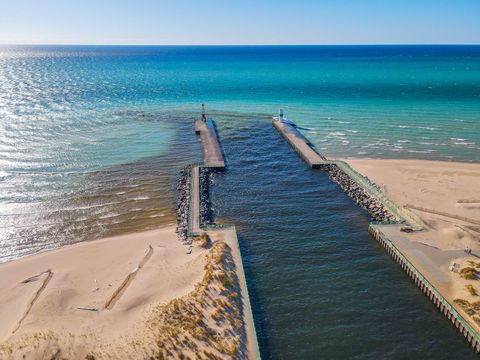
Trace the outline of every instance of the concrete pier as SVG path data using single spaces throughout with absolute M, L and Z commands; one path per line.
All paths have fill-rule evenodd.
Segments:
M 451 281 L 447 275 L 442 272 L 441 267 L 446 268 L 453 259 L 463 256 L 463 251 L 444 251 L 426 246 L 420 243 L 409 241 L 400 230 L 401 225 L 386 225 L 371 223 L 369 227 L 369 233 L 384 247 L 387 252 L 402 268 L 415 284 L 464 336 L 466 340 L 475 351 L 480 352 L 480 335 L 478 331 L 478 326 L 468 320 L 468 315 L 451 303 L 452 299 L 448 299 L 444 294 L 448 294 L 448 289 L 451 285 Z
M 330 160 L 315 150 L 309 140 L 297 130 L 295 125 L 290 121 L 283 121 L 278 118 L 274 118 L 273 125 L 306 163 L 312 168 L 321 168 L 328 171 L 332 170 L 333 165 L 341 171 L 360 187 L 363 193 L 376 200 L 387 211 L 399 221 L 405 223 L 413 231 L 419 231 L 424 230 L 423 222 L 417 216 L 407 209 L 399 206 L 389 198 L 365 177 L 357 172 L 343 161 L 337 160 Z
M 190 196 L 188 220 L 188 228 L 189 236 L 197 236 L 205 232 L 210 236 L 212 240 L 223 240 L 232 249 L 232 253 L 236 266 L 236 270 L 239 281 L 239 293 L 241 297 L 243 306 L 242 313 L 245 329 L 247 358 L 254 360 L 261 359 L 260 352 L 255 329 L 254 321 L 242 259 L 235 226 L 229 225 L 225 225 L 209 224 L 202 227 L 201 218 L 201 192 L 206 190 L 201 188 L 201 171 L 206 168 L 217 169 L 225 169 L 225 164 L 214 122 L 212 119 L 206 118 L 203 111 L 202 118 L 195 121 L 195 131 L 201 138 L 203 158 L 204 160 L 203 164 L 195 164 L 191 167 L 190 190 Z
M 200 185 L 199 166 L 193 164 L 191 174 L 191 191 L 189 211 L 189 229 L 190 235 L 198 235 L 201 233 L 200 222 Z
M 320 168 L 331 163 L 314 149 L 310 141 L 305 137 L 292 125 L 288 122 L 284 122 L 275 118 L 272 123 L 277 130 L 287 141 L 290 145 L 308 165 L 312 168 Z
M 200 135 L 202 145 L 202 149 L 204 164 L 206 167 L 210 167 L 220 169 L 225 169 L 225 164 L 218 137 L 214 121 L 210 118 L 206 118 L 205 121 L 201 119 L 197 119 L 195 122 L 195 132 Z
M 210 227 L 208 233 L 213 241 L 222 240 L 232 249 L 232 255 L 237 266 L 236 270 L 239 281 L 240 292 L 242 301 L 244 324 L 245 322 L 245 328 L 247 355 L 249 360 L 261 360 L 261 358 L 254 321 L 246 279 L 237 235 L 235 226 L 231 225 L 225 226 L 214 226 Z
M 470 344 L 476 351 L 480 353 L 480 326 L 474 323 L 464 310 L 456 306 L 450 294 L 452 280 L 444 271 L 454 259 L 464 257 L 463 251 L 443 250 L 427 246 L 419 242 L 410 241 L 403 230 L 416 231 L 422 231 L 426 229 L 421 219 L 406 208 L 398 205 L 392 200 L 375 184 L 352 168 L 344 161 L 331 161 L 314 150 L 309 140 L 304 136 L 290 123 L 275 119 L 272 124 L 311 168 L 322 168 L 330 174 L 330 178 L 338 184 L 353 199 L 360 200 L 359 204 L 366 201 L 372 205 L 364 207 L 371 215 L 370 208 L 380 206 L 381 212 L 387 213 L 387 221 L 375 221 L 370 223 L 369 232 L 386 250 L 389 255 L 396 261 L 414 282 L 465 337 Z

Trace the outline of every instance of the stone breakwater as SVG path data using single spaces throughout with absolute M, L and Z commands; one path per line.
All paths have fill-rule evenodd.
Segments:
M 356 182 L 348 175 L 340 169 L 335 164 L 329 164 L 322 167 L 329 174 L 329 178 L 340 186 L 341 189 L 361 207 L 367 211 L 371 217 L 373 221 L 390 222 L 398 222 L 398 219 L 388 210 L 378 200 L 371 196 Z
M 177 208 L 176 212 L 177 218 L 177 227 L 176 231 L 180 239 L 186 244 L 190 244 L 191 242 L 189 231 L 191 192 L 191 186 L 192 166 L 188 165 L 183 168 L 180 174 L 177 186 Z M 204 167 L 199 167 L 199 182 L 200 192 L 199 196 L 200 206 L 200 227 L 203 228 L 208 225 L 213 224 L 214 220 L 213 212 L 209 192 L 211 179 L 211 175 L 214 170 Z
M 203 228 L 207 225 L 211 225 L 214 221 L 213 217 L 213 213 L 211 204 L 209 191 L 210 185 L 210 178 L 213 170 L 204 167 L 200 169 L 199 175 L 200 177 L 200 227 Z
M 189 232 L 188 228 L 189 224 L 189 207 L 191 195 L 191 166 L 187 165 L 180 171 L 180 175 L 177 186 L 177 208 L 176 212 L 177 216 L 177 225 L 176 232 L 180 239 L 185 243 L 189 243 L 190 241 L 188 234 Z

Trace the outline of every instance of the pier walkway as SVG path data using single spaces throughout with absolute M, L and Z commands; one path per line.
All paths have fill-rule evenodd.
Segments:
M 224 241 L 232 250 L 232 254 L 236 267 L 236 271 L 239 282 L 239 292 L 241 296 L 242 304 L 242 314 L 245 327 L 245 334 L 246 354 L 248 359 L 255 360 L 261 360 L 261 357 L 256 333 L 254 321 L 242 259 L 235 226 L 231 225 L 226 225 L 210 224 L 203 227 L 200 220 L 201 206 L 201 188 L 201 181 L 200 176 L 201 168 L 225 169 L 225 162 L 221 149 L 214 121 L 209 118 L 205 118 L 203 112 L 203 116 L 206 120 L 199 119 L 195 121 L 195 132 L 200 135 L 201 139 L 203 159 L 203 164 L 193 164 L 191 169 L 190 188 L 191 193 L 189 206 L 188 223 L 189 236 L 197 236 L 206 232 L 212 241 Z
M 313 147 L 310 141 L 304 136 L 291 124 L 278 119 L 274 119 L 272 123 L 277 130 L 287 141 L 292 147 L 307 164 L 312 168 L 319 168 L 330 163 L 325 157 L 317 152 Z
M 201 119 L 197 119 L 195 122 L 195 132 L 200 135 L 202 146 L 203 157 L 205 166 L 214 168 L 221 169 L 225 168 L 225 164 L 219 141 L 214 121 L 210 118 L 208 118 L 204 121 Z
M 426 230 L 425 226 L 419 217 L 405 207 L 400 206 L 392 200 L 375 184 L 366 177 L 352 168 L 348 163 L 340 160 L 331 161 L 314 150 L 310 141 L 297 130 L 295 124 L 276 118 L 273 122 L 274 126 L 300 156 L 312 168 L 323 168 L 329 172 L 333 168 L 323 165 L 333 165 L 355 183 L 371 198 L 378 200 L 396 219 L 395 223 L 371 222 L 369 228 L 371 234 L 402 267 L 415 283 L 439 309 L 459 330 L 476 351 L 480 353 L 480 325 L 476 324 L 461 307 L 455 304 L 451 290 L 455 285 L 448 271 L 449 265 L 457 259 L 465 256 L 464 252 L 457 250 L 442 250 L 422 243 L 418 241 L 410 240 L 405 230 L 414 231 Z
M 339 160 L 330 160 L 315 150 L 311 142 L 302 134 L 297 130 L 295 125 L 291 121 L 285 122 L 276 118 L 272 122 L 274 126 L 305 162 L 312 168 L 321 168 L 327 165 L 335 165 L 354 181 L 370 196 L 376 199 L 387 209 L 401 221 L 409 225 L 412 231 L 419 231 L 424 229 L 424 224 L 417 216 L 407 209 L 398 205 L 394 201 L 389 198 L 368 179 L 356 171 L 346 162 Z
M 191 193 L 189 211 L 189 230 L 190 234 L 194 235 L 198 235 L 201 233 L 200 222 L 200 170 L 198 165 L 193 165 L 191 173 Z
M 372 236 L 386 249 L 388 253 L 402 268 L 412 280 L 465 337 L 470 344 L 476 351 L 480 353 L 480 326 L 470 319 L 466 312 L 454 302 L 455 298 L 452 294 L 452 290 L 455 286 L 455 282 L 448 273 L 449 265 L 457 259 L 464 257 L 465 253 L 460 250 L 444 250 L 429 246 L 417 241 L 410 241 L 401 229 L 401 224 L 392 224 L 388 225 L 371 223 L 369 229 Z

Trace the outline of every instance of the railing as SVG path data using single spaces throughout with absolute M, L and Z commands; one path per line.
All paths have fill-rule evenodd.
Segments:
M 409 211 L 401 207 L 389 198 L 368 179 L 364 176 L 355 170 L 347 163 L 343 161 L 339 160 L 334 162 L 338 167 L 348 175 L 372 196 L 379 200 L 387 209 L 401 221 L 403 221 L 413 226 L 421 228 L 424 226 L 422 222 L 416 215 Z
M 406 265 L 422 282 L 437 298 L 442 304 L 446 308 L 450 311 L 450 312 L 472 336 L 476 340 L 477 344 L 480 343 L 480 336 L 478 333 L 470 324 L 441 294 L 415 267 L 398 249 L 386 235 L 382 231 L 377 228 L 378 224 L 371 223 L 370 226 L 390 248 L 395 254 L 399 258 L 403 261 Z
M 214 223 L 210 224 L 206 224 L 204 227 L 205 230 L 219 230 L 232 229 L 236 229 L 235 225 L 231 224 L 221 224 Z

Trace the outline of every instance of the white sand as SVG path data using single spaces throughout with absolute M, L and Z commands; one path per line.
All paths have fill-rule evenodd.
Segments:
M 125 338 L 140 337 L 144 330 L 142 321 L 153 306 L 182 296 L 193 290 L 196 283 L 203 278 L 204 250 L 194 248 L 192 254 L 187 254 L 188 248 L 177 239 L 174 226 L 162 229 L 109 238 L 75 245 L 35 255 L 0 265 L 0 341 L 21 339 L 31 334 L 52 332 L 70 343 L 70 353 L 61 353 L 76 358 L 84 349 L 119 342 Z M 128 274 L 137 268 L 143 258 L 144 264 L 111 305 L 111 309 L 105 309 L 105 303 L 125 280 Z M 21 282 L 50 269 L 52 274 L 48 282 L 49 273 L 44 273 L 26 283 Z M 81 310 L 77 307 L 95 308 L 99 311 Z M 28 305 L 34 300 L 33 306 Z M 150 244 L 153 250 L 149 252 Z
M 420 241 L 443 250 L 463 249 L 467 246 L 480 251 L 480 163 L 465 163 L 418 160 L 346 159 L 346 161 L 356 170 L 386 189 L 386 194 L 400 205 L 410 207 L 424 222 L 430 231 L 409 235 L 412 240 Z M 422 207 L 423 211 L 417 209 Z M 444 214 L 439 216 L 438 212 Z

